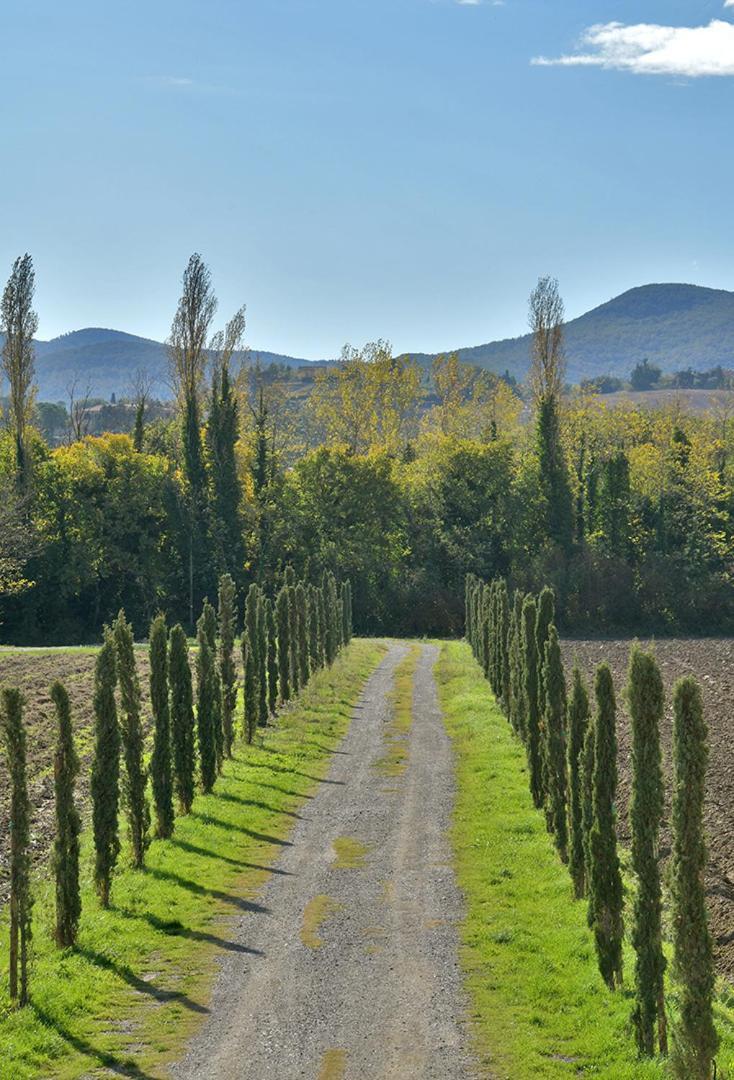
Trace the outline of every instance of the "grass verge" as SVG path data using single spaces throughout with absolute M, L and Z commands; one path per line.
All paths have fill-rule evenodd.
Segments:
M 453 742 L 457 765 L 457 798 L 452 835 L 458 879 L 466 898 L 467 914 L 462 929 L 461 956 L 473 1005 L 473 1026 L 482 1060 L 496 1080 L 537 1080 L 586 1076 L 611 1080 L 648 1080 L 667 1076 L 664 1062 L 638 1060 L 631 1026 L 633 953 L 626 945 L 625 966 L 628 989 L 615 995 L 606 989 L 598 973 L 592 937 L 586 925 L 586 903 L 573 901 L 568 871 L 560 862 L 541 815 L 534 808 L 529 794 L 524 750 L 512 733 L 470 651 L 465 643 L 443 643 L 435 673 L 447 729 Z M 723 1042 L 718 1075 L 733 1076 L 734 1044 L 728 1018 L 728 1004 L 723 998 L 717 1008 Z
M 89 834 L 85 834 L 83 858 L 83 912 L 77 949 L 60 951 L 52 944 L 53 892 L 49 882 L 37 882 L 30 1007 L 11 1012 L 7 996 L 7 918 L 0 920 L 0 1075 L 17 1080 L 55 1077 L 60 1080 L 112 1074 L 150 1080 L 166 1075 L 166 1064 L 180 1056 L 186 1041 L 206 1016 L 210 991 L 222 950 L 248 952 L 229 932 L 235 917 L 256 918 L 262 909 L 256 899 L 280 850 L 285 845 L 299 806 L 314 793 L 328 768 L 330 754 L 342 738 L 364 681 L 385 653 L 380 642 L 355 640 L 329 671 L 319 672 L 296 702 L 255 747 L 240 746 L 210 796 L 197 796 L 191 815 L 177 819 L 174 838 L 152 843 L 143 872 L 121 863 L 112 888 L 113 908 L 104 913 L 95 899 L 91 879 L 92 854 Z

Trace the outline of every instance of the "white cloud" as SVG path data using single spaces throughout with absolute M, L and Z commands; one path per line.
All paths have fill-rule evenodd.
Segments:
M 581 51 L 556 58 L 536 57 L 530 63 L 541 66 L 594 66 L 643 74 L 691 77 L 734 75 L 734 24 L 723 20 L 713 20 L 705 27 L 674 27 L 651 24 L 627 25 L 617 22 L 592 26 L 583 35 L 580 45 Z M 726 0 L 725 6 L 734 8 L 734 0 Z

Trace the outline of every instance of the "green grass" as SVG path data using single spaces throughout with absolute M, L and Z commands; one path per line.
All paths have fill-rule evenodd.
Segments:
M 166 1075 L 165 1064 L 177 1057 L 195 1028 L 205 1019 L 218 955 L 241 948 L 230 937 L 234 918 L 258 919 L 258 894 L 293 825 L 299 805 L 312 796 L 328 767 L 330 754 L 344 734 L 362 685 L 385 651 L 380 642 L 354 641 L 329 672 L 320 672 L 257 747 L 240 746 L 210 796 L 197 796 L 191 816 L 177 819 L 174 838 L 152 843 L 144 872 L 126 865 L 127 845 L 112 890 L 113 910 L 101 911 L 91 885 L 91 846 L 88 834 L 84 839 L 82 920 L 77 950 L 60 952 L 52 945 L 53 897 L 48 881 L 37 883 L 30 1007 L 11 1012 L 7 996 L 7 918 L 0 919 L 0 1076 L 15 1080 L 54 1077 L 62 1080 L 98 1074 L 151 1078 Z
M 436 668 L 439 695 L 457 758 L 457 799 L 452 835 L 458 879 L 466 898 L 467 916 L 462 928 L 461 956 L 472 1001 L 473 1026 L 481 1057 L 494 1078 L 516 1080 L 586 1076 L 615 1080 L 649 1080 L 667 1075 L 664 1062 L 638 1060 L 631 1026 L 633 955 L 628 944 L 625 950 L 626 991 L 614 994 L 606 989 L 598 973 L 591 934 L 586 925 L 586 903 L 573 901 L 568 870 L 560 863 L 541 814 L 533 808 L 528 788 L 524 749 L 513 735 L 466 643 L 444 643 Z M 719 1077 L 733 1075 L 732 1004 L 722 997 L 716 1009 L 724 1045 L 719 1057 Z

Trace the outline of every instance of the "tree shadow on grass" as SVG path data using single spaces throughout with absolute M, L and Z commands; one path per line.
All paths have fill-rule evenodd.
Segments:
M 218 793 L 218 797 L 224 801 L 236 803 L 240 805 L 258 808 L 269 812 L 281 814 L 300 820 L 300 815 L 296 812 L 281 808 L 278 808 L 261 801 L 241 798 L 241 797 L 225 793 Z
M 104 954 L 85 947 L 77 946 L 76 950 L 77 954 L 83 957 L 96 966 L 112 972 L 118 977 L 138 992 L 151 997 L 161 1003 L 175 1003 L 180 1004 L 191 1011 L 201 1014 L 209 1014 L 209 1009 L 194 1001 L 183 992 L 166 990 L 156 986 L 153 982 L 148 982 L 138 976 L 128 966 L 119 964 Z
M 207 887 L 189 879 L 184 878 L 170 871 L 166 871 L 159 868 L 146 867 L 144 872 L 155 879 L 169 882 L 185 889 L 197 895 L 211 897 L 220 900 L 248 913 L 270 913 L 268 908 L 254 901 L 220 890 Z
M 183 937 L 189 940 L 212 944 L 225 951 L 251 955 L 261 957 L 265 955 L 262 950 L 252 948 L 237 942 L 222 938 L 214 934 L 185 927 L 179 920 L 170 920 L 162 919 L 149 912 L 135 912 L 125 909 L 115 908 L 116 912 L 123 918 L 132 920 L 137 919 L 147 922 L 152 928 L 169 936 Z
M 263 788 L 281 793 L 290 796 L 305 800 L 312 800 L 314 795 L 289 789 L 258 779 L 252 781 L 259 788 Z
M 93 1059 L 114 1074 L 134 1080 L 156 1080 L 151 1075 L 145 1072 L 133 1061 L 122 1060 L 110 1052 L 99 1049 L 79 1036 L 75 1035 L 56 1018 L 35 1003 L 31 1003 L 31 1007 L 41 1023 L 48 1028 L 55 1031 L 79 1053 Z
M 233 823 L 225 821 L 212 815 L 196 811 L 192 811 L 189 816 L 210 825 L 221 828 L 228 831 L 235 831 L 240 832 L 256 840 L 284 847 L 288 847 L 293 846 L 291 842 L 284 839 L 261 833 Z
M 251 869 L 286 876 L 293 876 L 290 872 L 273 866 L 269 867 L 233 858 L 174 837 L 169 840 L 170 844 L 190 853 L 206 858 L 212 858 L 226 863 L 236 868 L 243 870 Z

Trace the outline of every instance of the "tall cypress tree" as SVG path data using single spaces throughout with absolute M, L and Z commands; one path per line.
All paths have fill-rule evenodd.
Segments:
M 259 706 L 259 690 L 258 681 L 259 669 L 258 646 L 259 642 L 258 623 L 258 608 L 261 592 L 256 584 L 252 584 L 247 594 L 245 614 L 245 632 L 242 640 L 244 675 L 244 699 L 245 733 L 248 744 L 252 742 L 258 722 Z
M 566 755 L 564 726 L 566 715 L 566 688 L 559 641 L 555 625 L 551 625 L 545 648 L 544 666 L 545 678 L 545 727 L 546 731 L 545 750 L 546 755 L 545 772 L 547 778 L 546 813 L 561 858 L 565 863 L 568 859 L 568 840 L 566 806 Z
M 270 599 L 265 599 L 265 621 L 267 632 L 267 669 L 268 709 L 271 716 L 275 715 L 277 707 L 279 674 L 278 661 L 277 630 L 274 606 Z
M 545 647 L 549 637 L 550 628 L 554 621 L 555 613 L 554 593 L 549 587 L 545 587 L 541 592 L 538 599 L 536 630 L 536 644 L 538 659 L 538 714 L 540 727 L 541 763 L 541 780 L 545 798 L 548 792 L 549 780 L 546 771 L 546 763 L 548 759 L 547 732 L 545 721 L 546 713 L 545 673 Z
M 349 580 L 345 580 L 342 584 L 341 591 L 343 622 L 343 627 L 342 640 L 345 645 L 349 644 L 352 637 L 351 584 Z
M 617 782 L 616 705 L 611 672 L 607 663 L 598 667 L 595 683 L 596 708 L 595 727 L 595 748 L 592 797 L 593 819 L 590 838 L 590 919 L 594 934 L 600 973 L 611 990 L 620 987 L 622 982 L 623 892 L 617 846 L 614 810 Z
M 57 739 L 54 759 L 55 809 L 56 828 L 53 855 L 56 901 L 56 917 L 55 938 L 59 947 L 70 947 L 75 944 L 81 911 L 81 901 L 79 885 L 79 837 L 81 829 L 81 819 L 74 802 L 75 784 L 80 767 L 74 744 L 68 695 L 63 685 L 57 680 L 51 688 L 50 695 L 55 707 L 57 719 Z
M 509 712 L 510 718 L 513 728 L 520 737 L 525 741 L 525 706 L 523 688 L 522 627 L 522 609 L 524 597 L 520 591 L 516 590 L 514 595 L 509 638 L 509 661 L 510 671 L 509 694 L 510 699 Z
M 290 658 L 291 654 L 290 643 L 290 595 L 288 587 L 284 586 L 278 594 L 276 604 L 276 615 L 278 646 L 279 694 L 281 702 L 285 703 L 290 700 L 291 693 L 290 670 Z
M 135 659 L 132 628 L 126 621 L 124 611 L 120 610 L 113 627 L 116 655 L 118 683 L 120 691 L 120 729 L 125 770 L 122 785 L 123 803 L 126 809 L 132 852 L 133 865 L 140 869 L 144 864 L 145 852 L 149 843 L 150 814 L 146 794 L 147 775 L 143 762 L 144 742 L 141 715 L 141 693 Z
M 319 668 L 322 669 L 326 666 L 327 660 L 326 643 L 327 645 L 327 629 L 326 596 L 323 584 L 317 591 L 319 630 L 319 651 L 320 655 L 319 664 Z
M 288 584 L 289 602 L 289 644 L 290 648 L 289 663 L 290 682 L 294 696 L 298 694 L 301 687 L 299 653 L 299 616 L 297 607 L 296 590 L 295 584 Z
M 215 727 L 216 723 L 215 712 L 217 705 L 217 683 L 215 679 L 216 666 L 215 655 L 211 646 L 205 615 L 202 612 L 197 625 L 197 640 L 198 644 L 197 663 L 197 719 L 200 771 L 203 793 L 209 793 L 213 789 L 217 773 L 216 742 Z
M 506 581 L 503 577 L 498 583 L 497 594 L 497 619 L 496 634 L 497 644 L 496 649 L 497 691 L 505 711 L 509 713 L 509 698 L 510 668 L 509 645 L 510 622 L 509 595 Z
M 236 459 L 236 446 L 239 436 L 238 404 L 231 377 L 228 360 L 226 356 L 215 368 L 212 378 L 211 405 L 206 432 L 211 494 L 211 529 L 217 564 L 221 570 L 239 576 L 244 564 L 243 536 L 244 532 L 241 514 L 242 494 Z
M 221 709 L 222 752 L 225 757 L 231 757 L 234 738 L 234 717 L 237 693 L 237 676 L 234 658 L 234 649 L 236 614 L 236 592 L 234 580 L 231 575 L 226 574 L 221 577 L 219 585 L 219 664 L 222 702 Z
M 583 806 L 584 801 L 583 782 L 583 752 L 589 717 L 589 705 L 588 692 L 579 668 L 576 664 L 573 669 L 571 694 L 567 712 L 567 755 L 568 801 L 569 867 L 576 898 L 582 898 L 585 894 L 585 868 Z
M 265 599 L 261 590 L 258 596 L 257 615 L 257 633 L 258 637 L 257 650 L 258 669 L 257 673 L 258 689 L 258 726 L 266 727 L 269 715 L 267 678 L 268 662 L 268 634 L 267 629 Z
M 297 624 L 298 636 L 297 647 L 300 686 L 305 686 L 309 678 L 308 616 L 307 596 L 303 583 L 299 581 L 295 591 L 295 603 L 297 615 Z
M 202 611 L 202 617 L 211 655 L 213 659 L 213 667 L 211 672 L 212 686 L 212 728 L 214 739 L 216 766 L 218 772 L 221 772 L 224 756 L 224 735 L 222 717 L 222 688 L 219 665 L 217 661 L 218 652 L 217 643 L 217 617 L 213 606 L 205 599 Z
M 115 699 L 116 671 L 114 639 L 110 630 L 105 630 L 104 642 L 97 655 L 95 667 L 94 706 L 95 721 L 94 754 L 90 784 L 93 807 L 93 828 L 95 851 L 95 883 L 102 907 L 109 907 L 111 878 L 120 850 L 118 827 L 120 754 L 120 736 Z
M 319 632 L 319 610 L 318 591 L 315 586 L 309 584 L 307 592 L 308 626 L 309 666 L 312 673 L 320 668 Z
M 535 599 L 529 595 L 524 602 L 522 612 L 522 649 L 524 682 L 523 689 L 523 696 L 526 709 L 526 743 L 530 790 L 535 806 L 540 809 L 543 805 L 543 795 L 540 734 L 538 710 L 538 658 L 535 633 L 537 617 L 537 609 Z
M 31 940 L 31 924 L 32 898 L 30 882 L 30 863 L 28 850 L 30 826 L 30 805 L 27 788 L 26 769 L 26 736 L 22 715 L 24 702 L 21 693 L 15 688 L 3 688 L 2 693 L 2 724 L 10 781 L 10 931 L 9 986 L 11 1000 L 24 1007 L 28 1001 L 28 953 Z
M 537 440 L 540 478 L 546 513 L 545 529 L 548 537 L 568 553 L 572 548 L 574 532 L 573 501 L 567 466 L 561 439 L 558 399 L 555 394 L 548 394 L 541 399 L 538 406 L 537 429 Z
M 170 712 L 174 786 L 181 814 L 189 814 L 193 803 L 195 782 L 195 740 L 192 681 L 187 638 L 182 626 L 178 624 L 171 630 L 169 650 Z
M 325 572 L 322 587 L 324 591 L 326 623 L 325 648 L 326 661 L 329 666 L 333 664 L 338 649 L 336 627 L 336 583 L 333 574 Z
M 596 744 L 596 717 L 594 712 L 590 712 L 580 758 L 581 812 L 583 844 L 585 895 L 590 892 L 591 872 L 591 834 L 593 823 L 593 778 Z M 592 925 L 592 915 L 591 902 L 589 897 L 589 925 Z
M 154 727 L 153 749 L 150 766 L 154 803 L 156 815 L 156 834 L 159 839 L 168 838 L 173 834 L 174 824 L 173 791 L 168 675 L 168 636 L 165 618 L 161 613 L 152 621 L 150 631 L 150 685 L 151 705 Z
M 663 780 L 661 767 L 660 724 L 663 714 L 663 685 L 659 669 L 653 655 L 643 652 L 636 644 L 631 651 L 628 672 L 627 696 L 632 724 L 632 758 L 633 780 L 629 814 L 632 837 L 632 862 L 638 884 L 635 900 L 632 939 L 636 953 L 635 976 L 636 1005 L 633 1016 L 638 1047 L 642 1055 L 652 1056 L 655 1051 L 655 1031 L 657 1022 L 660 1052 L 667 1053 L 667 1043 L 664 994 L 665 957 L 663 952 L 661 918 L 662 904 L 658 846 L 659 829 L 663 808 Z
M 714 969 L 704 890 L 706 851 L 703 829 L 703 808 L 708 757 L 707 728 L 703 715 L 700 689 L 695 679 L 688 677 L 677 682 L 674 691 L 673 759 L 674 771 L 672 817 L 673 848 L 672 861 L 672 918 L 674 953 L 673 969 L 680 986 L 680 1032 L 675 1035 L 675 1063 L 678 1076 L 698 1080 L 712 1080 L 714 1059 L 719 1042 L 713 1019 Z

